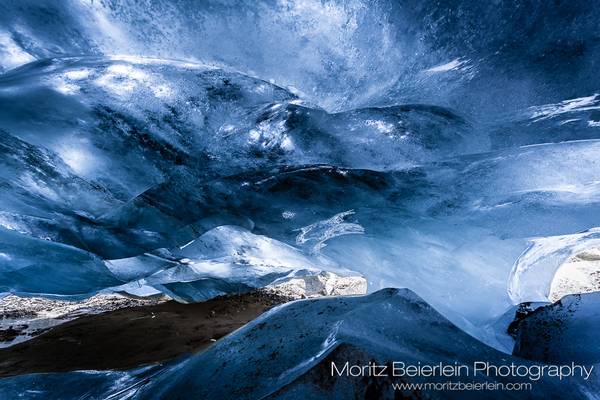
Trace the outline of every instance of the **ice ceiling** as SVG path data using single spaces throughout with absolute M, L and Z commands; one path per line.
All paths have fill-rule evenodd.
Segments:
M 451 6 L 429 1 L 247 1 L 76 1 L 4 0 L 0 5 L 0 266 L 0 291 L 55 296 L 85 297 L 102 290 L 123 290 L 139 294 L 161 291 L 181 301 L 196 301 L 220 294 L 264 285 L 286 276 L 323 270 L 365 275 L 372 290 L 388 287 L 409 287 L 462 328 L 489 342 L 482 325 L 517 302 L 547 300 L 556 270 L 573 255 L 598 246 L 600 186 L 600 99 L 595 61 L 600 57 L 597 26 L 598 4 L 571 2 L 544 8 L 533 2 L 456 2 Z

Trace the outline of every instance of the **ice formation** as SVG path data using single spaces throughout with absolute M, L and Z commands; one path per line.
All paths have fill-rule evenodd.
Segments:
M 21 376 L 3 379 L 0 394 L 10 399 L 25 390 L 31 398 L 79 398 L 83 396 L 132 399 L 187 397 L 192 392 L 199 398 L 280 399 L 307 399 L 368 398 L 394 399 L 393 378 L 364 377 L 360 379 L 344 376 L 336 381 L 331 375 L 331 361 L 336 362 L 339 370 L 349 361 L 351 365 L 366 365 L 370 362 L 380 366 L 399 358 L 409 365 L 444 363 L 451 365 L 464 365 L 470 372 L 462 371 L 462 378 L 475 382 L 529 382 L 527 377 L 519 378 L 474 374 L 474 362 L 484 359 L 493 364 L 535 366 L 539 364 L 507 355 L 483 344 L 456 327 L 408 289 L 385 289 L 366 296 L 343 297 L 298 301 L 275 308 L 214 345 L 206 351 L 186 360 L 161 367 L 148 367 L 126 372 L 82 372 Z M 527 398 L 536 399 L 554 398 L 554 393 L 562 393 L 563 385 L 569 385 L 571 398 L 585 398 L 587 391 L 597 390 L 597 384 L 591 382 L 583 383 L 574 377 L 564 378 L 563 382 L 542 376 Z M 433 391 L 427 398 L 448 399 L 481 398 L 481 392 Z M 417 378 L 406 376 L 396 381 L 405 383 L 432 382 L 447 382 L 449 377 Z M 485 398 L 507 399 L 506 391 L 488 391 Z M 422 396 L 422 392 L 406 390 L 406 396 Z M 206 385 L 217 380 L 219 385 Z
M 597 330 L 600 319 L 598 307 L 600 301 L 599 292 L 585 294 L 569 295 L 564 297 L 558 302 L 537 309 L 518 322 L 515 329 L 516 343 L 513 354 L 517 356 L 533 360 L 539 360 L 549 363 L 571 362 L 573 361 L 594 364 L 600 360 L 600 348 L 597 342 Z
M 593 271 L 566 274 L 571 261 L 598 248 L 600 188 L 600 103 L 596 69 L 600 51 L 596 33 L 600 5 L 577 0 L 548 6 L 547 2 L 405 1 L 193 1 L 76 0 L 70 1 L 6 0 L 0 7 L 0 292 L 81 300 L 99 293 L 166 294 L 185 303 L 224 294 L 332 273 L 345 277 L 364 277 L 370 293 L 388 287 L 409 288 L 457 326 L 485 343 L 506 350 L 502 323 L 519 302 L 547 302 L 576 291 L 594 291 Z M 98 394 L 142 379 L 145 372 L 89 374 Z M 307 360 L 325 355 L 317 346 L 302 355 Z M 396 330 L 392 317 L 381 323 Z M 42 386 L 63 379 L 52 376 Z

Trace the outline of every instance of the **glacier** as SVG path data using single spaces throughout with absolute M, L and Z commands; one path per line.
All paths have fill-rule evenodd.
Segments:
M 176 395 L 191 375 L 200 384 L 213 378 L 198 373 L 201 363 L 218 370 L 217 350 L 239 345 L 241 356 L 227 355 L 234 364 L 255 353 L 250 333 L 259 323 L 288 318 L 314 323 L 300 315 L 336 301 L 353 319 L 336 327 L 337 313 L 318 318 L 331 335 L 341 334 L 351 346 L 340 351 L 385 358 L 381 346 L 415 334 L 401 331 L 393 316 L 416 304 L 429 310 L 405 317 L 412 324 L 432 318 L 493 359 L 510 356 L 515 341 L 505 331 L 519 303 L 546 305 L 566 295 L 599 290 L 595 257 L 584 268 L 573 262 L 597 251 L 600 225 L 600 97 L 596 69 L 600 53 L 596 30 L 600 6 L 579 0 L 550 6 L 542 1 L 483 2 L 288 0 L 239 1 L 5 0 L 0 9 L 0 293 L 79 300 L 101 293 L 163 293 L 181 302 L 195 302 L 324 272 L 367 279 L 369 296 L 295 303 L 273 311 L 203 353 L 173 364 L 125 372 L 85 372 L 0 379 L 0 393 L 12 398 L 24 384 L 32 398 L 60 382 L 73 384 L 72 392 L 54 393 L 57 398 L 78 398 L 89 385 L 94 397 L 149 398 L 152 392 Z M 306 388 L 299 378 L 335 350 L 318 346 L 328 338 L 311 330 L 302 354 L 281 364 L 292 371 L 285 384 L 267 375 L 248 395 L 298 398 Z M 381 324 L 381 339 L 356 340 L 370 322 Z M 593 398 L 594 381 L 571 384 L 581 398 Z M 271 341 L 285 340 L 286 354 L 295 351 L 284 330 L 268 332 Z M 383 308 L 391 306 L 376 322 L 369 307 Z M 439 350 L 453 342 L 433 339 Z M 550 381 L 541 393 L 541 398 L 554 390 Z M 467 360 L 457 347 L 453 350 L 458 360 Z M 223 393 L 203 393 L 209 398 L 222 398 Z M 389 287 L 411 290 L 391 293 Z

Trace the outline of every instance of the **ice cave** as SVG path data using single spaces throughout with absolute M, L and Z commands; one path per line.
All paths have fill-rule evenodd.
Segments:
M 397 398 L 600 399 L 600 375 L 545 377 L 532 381 L 531 376 L 471 375 L 468 380 L 481 385 L 532 385 L 529 391 L 397 390 L 397 382 L 442 384 L 446 377 L 388 379 L 330 375 L 328 365 L 347 361 L 472 364 L 481 361 L 531 367 L 582 363 L 600 373 L 600 348 L 596 337 L 600 283 L 600 3 L 584 1 L 276 0 L 0 0 L 0 399 L 360 399 Z

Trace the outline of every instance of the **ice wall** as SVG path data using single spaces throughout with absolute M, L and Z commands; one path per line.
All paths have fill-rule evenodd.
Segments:
M 519 3 L 310 1 L 210 2 L 169 1 L 8 1 L 0 4 L 0 163 L 1 289 L 5 291 L 80 296 L 136 282 L 173 285 L 177 275 L 190 282 L 207 278 L 176 254 L 182 247 L 223 226 L 237 226 L 251 249 L 264 239 L 301 255 L 301 264 L 285 260 L 269 266 L 291 273 L 309 268 L 339 268 L 365 274 L 372 290 L 390 286 L 411 288 L 459 325 L 477 335 L 483 335 L 478 327 L 504 312 L 515 301 L 543 300 L 553 279 L 555 250 L 542 251 L 533 263 L 528 247 L 589 231 L 600 225 L 597 212 L 600 175 L 597 162 L 600 116 L 594 65 L 598 57 L 597 5 L 576 1 L 548 7 L 542 2 Z M 214 265 L 245 274 L 238 260 L 210 260 Z M 264 265 L 253 259 L 254 284 L 261 285 Z M 211 259 L 199 251 L 191 257 L 198 263 Z M 177 274 L 166 273 L 167 265 L 177 265 Z M 42 251 L 58 256 L 40 261 Z M 139 267 L 149 257 L 160 262 Z M 577 236 L 585 248 L 588 236 Z M 85 264 L 94 274 L 80 272 Z

